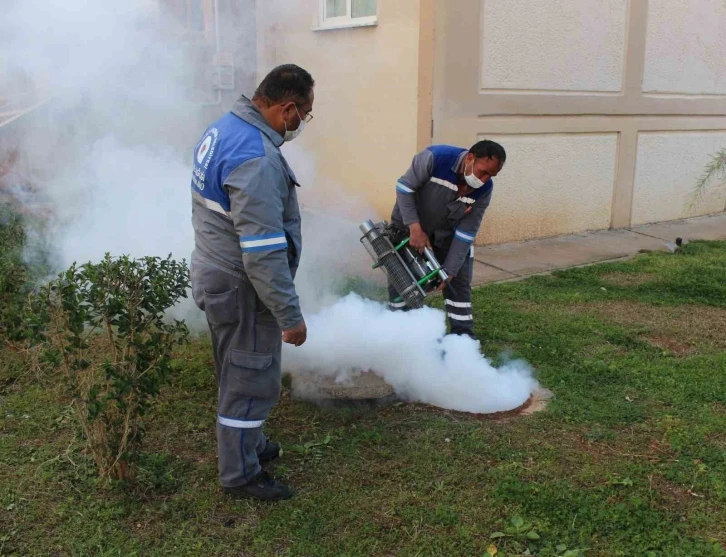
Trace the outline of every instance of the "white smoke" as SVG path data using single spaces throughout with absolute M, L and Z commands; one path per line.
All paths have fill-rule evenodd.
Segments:
M 29 95 L 50 101 L 40 110 L 42 117 L 12 136 L 21 145 L 27 169 L 15 185 L 29 203 L 46 208 L 45 236 L 37 241 L 43 252 L 50 250 L 59 271 L 74 262 L 98 261 L 107 251 L 114 255 L 174 257 L 189 260 L 193 247 L 190 194 L 191 152 L 204 128 L 227 110 L 238 93 L 252 94 L 250 83 L 220 102 L 204 74 L 210 70 L 209 57 L 200 59 L 198 50 L 219 48 L 220 38 L 204 39 L 202 47 L 195 46 L 164 9 L 161 0 L 131 0 L 114 4 L 91 0 L 6 0 L 0 25 L 0 96 Z M 320 179 L 315 159 L 295 144 L 285 146 L 284 152 L 303 187 L 298 191 L 303 211 L 303 258 L 296 282 L 309 328 L 308 344 L 299 349 L 285 348 L 286 366 L 296 372 L 317 372 L 343 378 L 368 368 L 382 374 L 401 396 L 449 408 L 479 412 L 506 410 L 520 405 L 537 385 L 525 364 L 514 362 L 497 371 L 479 354 L 478 344 L 470 339 L 444 336 L 444 313 L 431 309 L 393 315 L 381 305 L 352 296 L 338 301 L 335 290 L 350 275 L 381 283 L 382 273 L 371 271 L 371 260 L 359 242 L 358 223 L 376 216 L 373 210 L 339 186 Z M 236 51 L 238 74 L 255 75 L 255 36 L 224 21 L 222 27 L 228 33 L 226 49 Z M 205 317 L 189 299 L 174 309 L 174 317 L 185 318 L 193 330 L 206 331 Z M 239 8 L 250 25 L 254 26 L 254 12 Z M 239 5 L 253 6 L 252 0 L 239 0 Z
M 0 144 L 22 153 L 23 173 L 10 173 L 4 180 L 12 195 L 45 219 L 42 236 L 29 245 L 27 258 L 38 261 L 47 255 L 57 272 L 76 262 L 99 261 L 107 251 L 113 255 L 172 257 L 189 262 L 193 246 L 190 186 L 192 150 L 204 128 L 223 113 L 240 92 L 251 94 L 249 77 L 255 73 L 256 51 L 241 48 L 254 41 L 254 35 L 241 41 L 239 35 L 248 31 L 222 21 L 225 37 L 216 35 L 218 24 L 192 29 L 166 9 L 164 0 L 131 0 L 117 4 L 90 0 L 7 0 L 0 23 L 0 95 L 29 104 L 46 101 L 40 108 L 0 131 Z M 225 100 L 213 87 L 213 57 L 221 47 L 235 53 L 239 90 L 229 94 Z M 203 330 L 207 322 L 189 298 L 173 311 L 176 318 L 186 318 L 193 329 Z M 240 0 L 239 6 L 253 4 L 248 0 Z
M 361 372 L 373 371 L 394 388 L 398 396 L 406 400 L 422 402 L 449 409 L 479 413 L 486 413 L 510 410 L 523 404 L 538 386 L 527 363 L 514 360 L 497 369 L 481 355 L 479 342 L 468 337 L 446 334 L 444 313 L 431 307 L 409 312 L 390 312 L 385 305 L 351 294 L 306 319 L 309 331 L 307 342 L 300 348 L 285 347 L 284 358 L 286 370 L 296 374 L 314 373 L 332 376 L 343 381 Z
M 338 298 L 337 289 L 346 278 L 355 277 L 378 285 L 382 284 L 383 275 L 378 271 L 372 271 L 372 262 L 360 242 L 359 224 L 365 220 L 375 216 L 374 210 L 370 208 L 366 201 L 335 183 L 325 180 L 318 171 L 316 157 L 293 142 L 283 145 L 282 151 L 301 186 L 298 192 L 302 215 L 303 249 L 301 263 L 296 276 L 295 285 L 305 314 L 312 314 L 335 302 Z
M 149 255 L 164 257 L 171 252 L 180 258 L 187 257 L 193 246 L 193 232 L 190 222 L 190 201 L 183 186 L 189 181 L 189 165 L 182 162 L 171 149 L 161 146 L 155 149 L 139 146 L 122 145 L 115 137 L 107 137 L 89 146 L 88 153 L 50 183 L 46 193 L 58 201 L 63 198 L 74 199 L 74 204 L 60 203 L 56 205 L 55 217 L 63 232 L 57 239 L 57 246 L 63 256 L 62 265 L 66 266 L 75 261 L 97 261 L 107 252 L 114 254 Z

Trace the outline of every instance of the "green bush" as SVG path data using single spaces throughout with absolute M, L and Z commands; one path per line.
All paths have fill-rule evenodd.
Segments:
M 32 239 L 33 233 L 38 231 L 42 225 L 41 218 L 24 215 L 17 211 L 17 207 L 7 204 L 0 204 L 0 342 L 21 349 L 28 348 L 37 332 L 38 323 L 31 307 L 34 290 L 40 282 L 50 275 L 49 252 Z
M 172 370 L 170 360 L 173 346 L 187 341 L 188 330 L 183 321 L 166 321 L 164 313 L 186 294 L 189 282 L 187 265 L 168 258 L 146 257 L 135 260 L 125 256 L 114 259 L 107 254 L 99 264 L 73 265 L 43 288 L 40 307 L 45 313 L 47 327 L 42 336 L 47 343 L 46 361 L 60 367 L 67 382 L 82 437 L 96 464 L 101 477 L 125 480 L 132 479 L 143 435 L 142 418 Z
M 26 238 L 22 217 L 6 205 L 0 208 L 0 339 L 13 341 L 22 340 L 25 309 L 27 304 L 29 275 L 28 269 L 21 259 Z

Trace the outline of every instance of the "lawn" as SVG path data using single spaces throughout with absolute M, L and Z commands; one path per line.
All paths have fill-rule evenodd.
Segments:
M 56 376 L 29 366 L 27 354 L 7 347 L 0 358 L 0 555 L 492 555 L 522 555 L 703 557 L 726 554 L 726 242 L 692 242 L 674 254 L 645 253 L 627 262 L 592 266 L 475 290 L 474 299 L 477 333 L 487 354 L 496 360 L 507 355 L 525 358 L 533 365 L 542 384 L 555 394 L 547 410 L 529 416 L 497 421 L 420 405 L 399 404 L 385 408 L 326 409 L 292 400 L 287 388 L 268 422 L 269 432 L 286 450 L 274 470 L 299 490 L 294 500 L 275 504 L 231 501 L 222 495 L 217 483 L 214 429 L 216 391 L 210 345 L 204 337 L 178 350 L 174 364 L 178 372 L 146 420 L 148 432 L 136 487 L 101 484 L 76 438 L 68 404 Z

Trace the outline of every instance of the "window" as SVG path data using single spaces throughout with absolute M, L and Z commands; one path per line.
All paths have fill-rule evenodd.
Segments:
M 320 25 L 319 29 L 334 29 L 338 28 L 377 25 L 377 0 L 320 0 Z

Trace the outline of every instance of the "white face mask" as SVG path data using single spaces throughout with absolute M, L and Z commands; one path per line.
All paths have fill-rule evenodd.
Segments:
M 297 129 L 293 131 L 287 129 L 287 124 L 285 121 L 285 132 L 284 139 L 287 143 L 287 141 L 291 141 L 297 137 L 303 130 L 305 126 L 305 122 L 300 116 L 298 111 L 297 106 L 295 106 L 297 114 L 300 120 L 300 123 Z
M 484 185 L 484 182 L 474 175 L 473 171 L 474 163 L 473 161 L 471 164 L 471 174 L 467 175 L 466 172 L 466 167 L 465 165 L 464 177 L 467 184 L 474 189 L 478 189 Z

